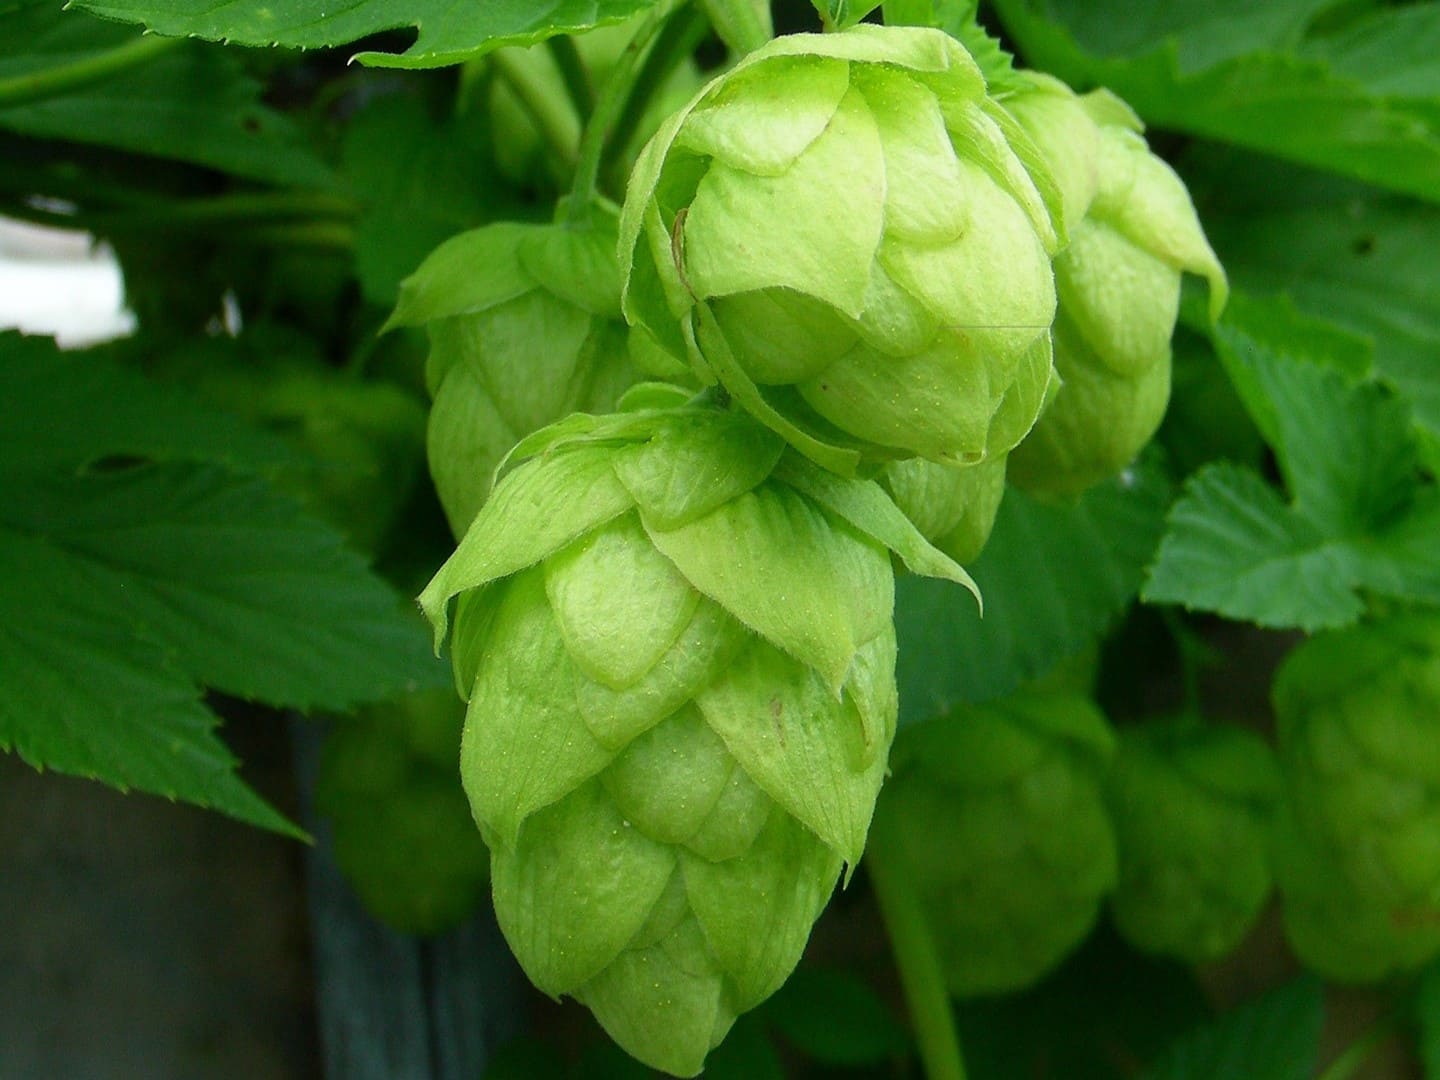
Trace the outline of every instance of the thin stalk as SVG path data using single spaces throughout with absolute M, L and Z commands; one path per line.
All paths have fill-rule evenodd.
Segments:
M 602 89 L 581 140 L 573 185 L 564 212 L 565 219 L 578 225 L 588 219 L 589 207 L 598 192 L 600 171 L 605 149 L 617 125 L 636 82 L 647 47 L 666 23 L 677 15 L 678 9 L 667 3 L 660 3 L 621 53 Z
M 572 37 L 565 35 L 556 35 L 547 39 L 547 44 L 560 72 L 571 100 L 582 123 L 587 122 L 594 109 L 594 94 L 587 69 Z
M 606 144 L 602 158 L 601 176 L 610 177 L 616 162 L 632 139 L 656 91 L 669 77 L 683 60 L 693 52 L 708 31 L 708 23 L 703 13 L 692 6 L 681 11 L 662 28 L 635 79 L 620 115 Z
M 535 124 L 537 130 L 567 171 L 576 164 L 576 129 L 575 118 L 569 111 L 567 102 L 552 97 L 533 77 L 529 71 L 515 61 L 514 55 L 502 49 L 489 54 L 489 59 L 498 75 L 505 80 Z
M 872 832 L 865 863 L 891 944 L 925 1073 L 929 1080 L 965 1080 L 966 1073 L 948 991 L 938 962 L 935 944 L 916 896 L 903 871 L 891 862 L 882 836 Z
M 184 38 L 161 37 L 147 34 L 120 46 L 68 63 L 33 72 L 0 79 L 0 108 L 11 108 L 77 91 L 143 64 L 184 43 Z
M 729 48 L 738 54 L 743 55 L 762 46 L 774 36 L 769 0 L 701 0 L 716 32 Z

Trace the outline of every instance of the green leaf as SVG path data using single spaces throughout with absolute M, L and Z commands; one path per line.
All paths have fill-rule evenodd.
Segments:
M 1142 1074 L 1142 1080 L 1306 1080 L 1314 1074 L 1323 1015 L 1321 983 L 1310 977 L 1303 977 L 1225 1013 L 1210 1024 L 1179 1040 Z
M 557 0 L 539 5 L 528 0 L 487 0 L 485 4 L 455 5 L 442 0 L 423 0 L 399 8 L 386 0 L 362 0 L 346 7 L 321 0 L 244 0 L 218 7 L 207 0 L 88 0 L 80 6 L 108 18 L 142 23 L 156 33 L 199 37 L 241 45 L 310 48 L 339 46 L 386 30 L 417 28 L 417 40 L 402 53 L 363 51 L 354 58 L 370 65 L 405 68 L 436 67 L 459 63 L 505 45 L 531 45 L 557 34 L 567 34 L 620 21 L 654 6 L 657 0 Z
M 422 685 L 445 685 L 427 653 L 422 624 L 404 615 L 396 597 L 330 529 L 302 515 L 298 505 L 257 479 L 236 477 L 216 467 L 176 463 L 74 475 L 38 473 L 7 478 L 8 496 L 0 505 L 0 532 L 44 545 L 57 582 L 82 574 L 109 603 L 111 617 L 162 643 L 172 662 L 203 685 L 277 706 L 342 710 L 361 701 L 380 700 Z M 7 615 L 12 624 L 25 621 L 22 611 Z
M 1287 507 L 1277 493 L 1254 472 L 1222 462 L 1199 471 L 1188 484 L 1170 516 L 1169 528 L 1143 591 L 1148 603 L 1177 603 L 1270 627 L 1298 627 L 1308 630 L 1347 625 L 1363 612 L 1341 545 Z
M 366 299 L 387 308 L 395 302 L 401 280 L 411 274 L 437 246 L 455 234 L 501 215 L 519 214 L 519 209 L 499 182 L 482 109 L 450 118 L 436 118 L 419 97 L 396 93 L 376 101 L 355 116 L 347 126 L 342 155 L 343 179 L 363 207 L 356 229 L 355 267 Z
M 123 455 L 155 460 L 201 461 L 249 470 L 293 463 L 296 455 L 279 439 L 259 432 L 228 413 L 205 407 L 175 385 L 153 381 L 115 362 L 114 355 L 134 348 L 59 351 L 51 339 L 0 333 L 0 473 L 57 465 L 78 468 L 106 456 Z
M 855 1068 L 880 1065 L 909 1051 L 910 1039 L 891 1011 L 867 984 L 844 970 L 803 967 L 796 971 L 765 1007 L 763 1015 L 786 1039 L 821 1065 Z
M 0 575 L 0 750 L 13 751 L 33 767 L 103 781 L 123 790 L 135 789 L 212 808 L 246 822 L 299 837 L 304 834 L 253 792 L 235 774 L 236 761 L 213 731 L 219 720 L 200 700 L 200 691 L 160 643 L 117 615 L 113 585 L 99 569 L 57 557 L 44 540 L 0 529 L 0 557 L 6 572 Z
M 1303 35 L 1316 14 L 1335 5 L 1335 0 L 1290 0 L 1256 5 L 1244 0 L 1186 0 L 1137 8 L 1120 0 L 996 0 L 1001 19 L 1031 65 L 1053 73 L 1081 88 L 1103 85 L 1124 97 L 1149 123 L 1244 146 L 1434 200 L 1440 200 L 1440 130 L 1432 76 L 1414 74 L 1419 44 L 1436 33 L 1436 4 L 1423 5 L 1407 15 L 1392 11 L 1378 12 L 1347 34 L 1308 42 Z M 1376 40 L 1382 49 L 1405 41 L 1403 65 L 1412 77 L 1392 80 L 1377 59 Z
M 77 80 L 62 91 L 0 109 L 0 127 L 23 135 L 98 145 L 207 166 L 254 180 L 303 186 L 323 186 L 331 180 L 329 170 L 306 144 L 299 128 L 283 115 L 261 104 L 261 85 L 246 75 L 236 56 L 218 48 L 178 41 L 172 48 L 151 47 L 139 62 L 92 81 Z M 142 40 L 136 31 L 40 0 L 9 0 L 0 7 L 0 86 L 30 77 L 52 76 L 61 68 L 81 69 L 100 63 L 119 50 L 132 49 Z
M 1431 439 L 1440 439 L 1440 325 L 1440 263 L 1433 254 L 1440 246 L 1440 209 L 1378 194 L 1370 189 L 1264 160 L 1211 147 L 1184 162 L 1214 245 L 1238 289 L 1257 295 L 1286 294 L 1303 313 L 1329 320 L 1373 346 L 1374 365 L 1380 377 L 1403 394 L 1414 407 L 1415 420 Z
M 900 688 L 900 724 L 925 720 L 959 703 L 982 701 L 1008 693 L 1025 681 L 1035 678 L 1094 641 L 1133 599 L 1162 532 L 1170 488 L 1156 469 L 1141 467 L 1096 488 L 1073 503 L 1047 503 L 1007 489 L 989 543 L 971 570 L 985 600 L 985 618 L 979 618 L 969 595 L 950 583 L 903 575 L 896 583 L 896 623 L 900 645 L 897 675 Z
M 1148 602 L 1174 602 L 1271 627 L 1297 627 L 1308 630 L 1348 625 L 1363 612 L 1360 588 L 1407 601 L 1440 602 L 1434 560 L 1440 553 L 1433 486 L 1420 486 L 1418 449 L 1407 407 L 1376 382 L 1353 384 L 1335 367 L 1307 360 L 1302 339 L 1290 340 L 1296 351 L 1286 356 L 1263 334 L 1250 334 L 1242 321 L 1217 328 L 1216 342 L 1260 426 L 1270 439 L 1292 498 L 1290 505 L 1254 471 L 1227 464 L 1210 465 L 1194 475 L 1172 512 L 1168 528 L 1143 593 Z M 1261 307 L 1251 308 L 1251 326 L 1263 324 Z

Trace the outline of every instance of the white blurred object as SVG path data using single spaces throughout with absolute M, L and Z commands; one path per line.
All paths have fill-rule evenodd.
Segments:
M 0 218 L 0 330 L 17 329 L 30 334 L 53 335 L 61 347 L 80 347 L 128 335 L 136 329 L 135 315 L 124 307 L 123 277 L 117 259 L 108 245 L 96 244 L 88 233 L 40 226 Z

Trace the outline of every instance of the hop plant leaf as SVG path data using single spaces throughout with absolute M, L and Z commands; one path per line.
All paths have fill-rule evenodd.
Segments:
M 1440 799 L 1440 618 L 1427 614 L 1409 614 L 1314 637 L 1292 651 L 1278 672 L 1273 690 L 1286 797 L 1277 846 L 1277 879 L 1283 896 L 1286 933 L 1300 958 L 1324 975 L 1351 981 L 1373 980 L 1394 972 L 1416 969 L 1440 953 L 1440 833 L 1435 809 Z
M 1049 202 L 1053 187 L 1026 135 L 987 97 L 981 72 L 957 41 L 937 29 L 863 25 L 835 34 L 784 36 L 755 51 L 706 87 L 666 123 L 641 153 L 622 214 L 621 242 L 626 314 L 676 356 L 688 356 L 703 383 L 721 382 L 739 403 L 813 459 L 839 472 L 852 472 L 860 457 L 909 457 L 971 464 L 1006 453 L 1031 429 L 1053 375 L 1048 334 L 1055 301 L 1049 254 L 1057 242 Z
M 548 994 L 577 996 L 631 1055 L 674 1074 L 694 1075 L 737 1017 L 772 993 L 792 970 L 843 866 L 859 860 L 896 723 L 891 549 L 918 570 L 967 581 L 962 570 L 928 546 L 876 484 L 825 475 L 744 415 L 684 404 L 685 392 L 648 388 L 635 399 L 653 405 L 609 418 L 575 417 L 521 444 L 518 454 L 540 454 L 505 477 L 421 599 L 442 637 L 449 631 L 458 685 L 469 701 L 461 759 L 464 787 L 491 851 L 495 908 L 502 929 L 531 980 Z
M 1063 385 L 1012 460 L 1012 479 L 1029 491 L 1074 495 L 1127 466 L 1157 429 L 1170 399 L 1171 339 L 1177 318 L 1182 273 L 1202 274 L 1209 280 L 1212 318 L 1224 304 L 1227 288 L 1223 270 L 1207 242 L 1183 181 L 1145 145 L 1139 120 L 1121 100 L 1103 90 L 1079 97 L 1057 79 L 1025 72 L 1029 87 L 1003 97 L 1005 107 L 1040 148 L 1060 189 L 1069 241 L 1053 262 L 1058 300 L 1053 332 L 1054 361 Z
M 1119 880 L 1110 905 L 1119 931 L 1135 946 L 1197 964 L 1217 960 L 1232 951 L 1253 924 L 1272 886 L 1270 843 L 1280 781 L 1272 750 L 1255 734 L 1228 727 L 1198 727 L 1181 723 L 1157 723 L 1124 732 L 1106 783 L 1115 825 L 1119 859 Z
M 983 705 L 961 709 L 904 730 L 892 756 L 894 774 L 883 791 L 876 813 L 873 838 L 908 877 L 927 916 L 950 991 L 961 996 L 1009 992 L 1028 986 L 1055 967 L 1089 932 L 1116 877 L 1116 843 L 1103 792 L 1103 772 L 1115 746 L 1109 724 L 1088 699 L 1071 695 L 1022 694 Z

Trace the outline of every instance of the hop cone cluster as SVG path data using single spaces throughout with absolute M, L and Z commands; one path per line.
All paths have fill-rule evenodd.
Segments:
M 703 383 L 719 382 L 748 410 L 820 463 L 845 471 L 861 456 L 973 463 L 1006 453 L 1031 429 L 1053 376 L 1048 333 L 1056 302 L 1049 256 L 1057 242 L 1049 209 L 1022 157 L 1044 172 L 1019 126 L 986 95 L 983 76 L 963 46 L 937 29 L 860 25 L 840 34 L 784 36 L 751 53 L 666 122 L 640 155 L 621 218 L 626 314 L 676 356 L 688 356 Z
M 1416 613 L 1314 637 L 1296 648 L 1282 665 L 1273 687 L 1286 799 L 1277 848 L 1276 876 L 1283 897 L 1286 936 L 1305 963 L 1333 979 L 1368 980 L 1421 966 L 1440 953 L 1440 618 Z
M 892 756 L 893 772 L 878 803 L 872 843 L 884 845 L 890 862 L 907 876 L 927 916 L 950 990 L 961 996 L 1007 992 L 1028 986 L 1057 965 L 1094 925 L 1102 900 L 1116 880 L 1116 846 L 1103 791 L 1103 773 L 1115 746 L 1109 724 L 1089 700 L 1078 696 L 1027 694 L 953 712 L 902 732 Z
M 1235 728 L 1153 724 L 1124 732 L 1107 781 L 1118 846 L 1119 880 L 1110 905 L 1119 932 L 1137 947 L 1197 964 L 1219 959 L 1236 947 L 1253 923 L 1270 892 L 1272 881 L 1270 843 L 1281 781 L 1272 750 L 1260 737 Z
M 1224 273 L 1204 235 L 1185 185 L 1163 161 L 1147 149 L 1138 119 L 1124 102 L 1103 90 L 1078 97 L 1060 81 L 1034 73 L 1023 73 L 1029 88 L 1003 98 L 1005 107 L 1041 150 L 1061 193 L 1068 240 L 1053 262 L 1058 301 L 1053 328 L 1054 362 L 1063 385 L 1026 440 L 1011 457 L 1011 479 L 1029 491 L 1074 494 L 1119 471 L 1131 461 L 1157 429 L 1169 401 L 1172 338 L 1178 310 L 1182 273 L 1200 274 L 1209 279 L 1212 316 L 1223 306 L 1227 289 Z
M 414 694 L 392 705 L 370 707 L 332 723 L 324 744 L 316 791 L 318 807 L 332 824 L 337 862 L 366 908 L 382 921 L 402 932 L 426 935 L 439 933 L 461 923 L 482 902 L 488 882 L 488 853 L 474 826 L 456 768 L 464 709 L 451 691 L 441 690 Z
M 633 396 L 638 407 L 609 419 L 575 416 L 518 448 L 534 457 L 504 478 L 421 600 L 442 636 L 449 624 L 457 680 L 468 701 L 461 776 L 492 856 L 493 896 L 500 925 L 531 980 L 546 993 L 577 996 L 631 1055 L 674 1074 L 694 1075 L 737 1016 L 776 990 L 793 968 L 841 870 L 860 858 L 896 719 L 892 549 L 915 569 L 963 580 L 963 572 L 928 546 L 875 484 L 827 475 L 744 415 L 683 403 L 686 395 L 651 387 Z
M 597 205 L 585 223 L 545 224 L 500 223 L 463 233 L 442 244 L 402 286 L 400 299 L 389 325 L 426 325 L 432 345 L 425 376 L 433 398 L 427 444 L 431 475 L 454 534 L 462 535 L 490 490 L 492 475 L 503 457 L 518 440 L 574 411 L 608 410 L 636 377 L 628 358 L 626 328 L 620 316 L 620 280 L 615 254 L 617 220 L 613 211 Z

